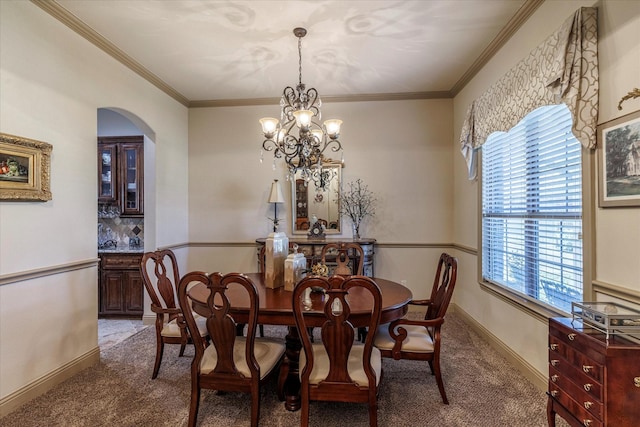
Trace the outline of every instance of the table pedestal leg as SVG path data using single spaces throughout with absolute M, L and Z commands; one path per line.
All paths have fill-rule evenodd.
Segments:
M 302 346 L 297 328 L 295 327 L 289 327 L 289 331 L 285 339 L 286 345 L 285 357 L 282 368 L 280 382 L 283 382 L 285 405 L 285 409 L 292 411 L 296 411 L 300 409 L 300 392 L 299 369 L 299 357 Z

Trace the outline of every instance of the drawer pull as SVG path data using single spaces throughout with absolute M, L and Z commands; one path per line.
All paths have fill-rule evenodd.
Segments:
M 639 388 L 640 388 L 640 375 L 639 377 L 635 377 L 634 380 L 634 385 Z
M 593 402 L 587 401 L 586 400 L 583 404 L 583 405 L 587 410 L 591 408 L 593 406 Z
M 593 366 L 587 365 L 583 365 L 582 369 L 585 373 L 589 373 L 592 369 L 593 371 Z
M 558 378 L 558 375 L 556 374 L 552 375 L 551 378 L 552 382 L 555 382 L 553 383 L 557 382 Z
M 587 427 L 591 426 L 592 422 L 593 421 L 589 419 L 585 419 L 584 421 L 583 419 L 583 425 L 586 427 Z
M 553 367 L 558 366 L 559 362 L 560 361 L 556 359 L 552 359 L 550 362 Z
M 587 383 L 583 385 L 584 390 L 586 391 L 590 391 L 593 385 L 589 383 Z
M 550 348 L 552 351 L 556 351 L 558 348 L 558 344 L 554 343 L 552 343 L 551 345 L 550 343 Z
M 556 397 L 557 396 L 559 392 L 556 390 L 552 390 L 550 393 L 552 397 Z
M 577 334 L 573 333 L 571 333 L 567 335 L 568 339 L 572 341 L 574 341 L 577 336 Z

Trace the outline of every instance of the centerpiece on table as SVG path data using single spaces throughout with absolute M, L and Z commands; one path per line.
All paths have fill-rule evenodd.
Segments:
M 375 205 L 377 201 L 373 194 L 363 182 L 360 178 L 355 181 L 349 182 L 344 189 L 339 195 L 339 212 L 341 216 L 347 216 L 350 220 L 352 224 L 353 236 L 354 240 L 360 240 L 360 231 L 362 223 L 366 218 L 375 216 Z

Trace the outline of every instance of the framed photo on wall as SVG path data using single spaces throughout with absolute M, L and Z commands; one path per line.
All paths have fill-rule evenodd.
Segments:
M 50 188 L 50 161 L 52 145 L 47 143 L 17 136 L 0 133 L 0 201 L 47 201 L 52 199 Z
M 640 110 L 599 125 L 597 131 L 599 186 L 598 196 L 600 207 L 619 207 L 640 206 Z

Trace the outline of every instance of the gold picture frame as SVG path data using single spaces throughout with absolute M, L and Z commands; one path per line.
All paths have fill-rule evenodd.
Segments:
M 52 194 L 50 190 L 50 164 L 52 145 L 44 142 L 7 134 L 0 132 L 0 201 L 47 201 L 52 199 Z
M 640 110 L 602 124 L 597 126 L 597 143 L 599 184 L 598 198 L 600 207 L 625 207 L 640 206 Z

